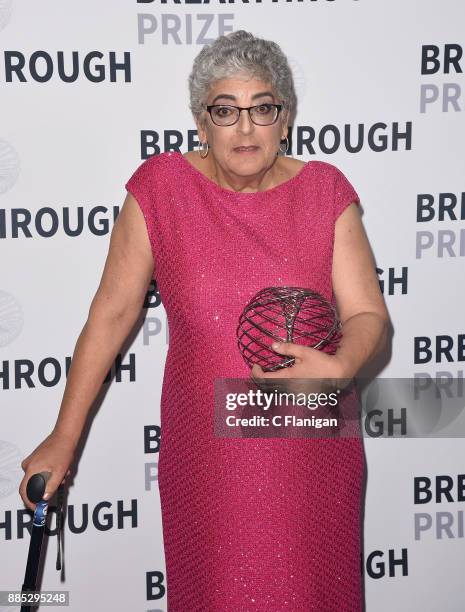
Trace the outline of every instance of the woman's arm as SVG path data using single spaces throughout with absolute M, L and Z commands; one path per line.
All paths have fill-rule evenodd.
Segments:
M 31 474 L 50 470 L 51 476 L 47 483 L 45 498 L 50 497 L 69 472 L 70 466 L 89 411 L 113 362 L 117 352 L 139 316 L 148 285 L 153 273 L 154 261 L 144 218 L 137 202 L 132 195 L 128 194 L 112 231 L 109 249 L 100 284 L 91 304 L 87 320 L 77 340 L 58 416 L 53 430 L 20 465 L 25 473 L 18 490 L 26 506 L 33 510 L 35 506 L 27 497 L 26 486 Z
M 328 354 L 317 349 L 290 342 L 272 343 L 272 349 L 281 354 L 293 356 L 295 360 L 293 366 L 274 372 L 264 372 L 259 364 L 254 364 L 250 375 L 258 382 L 269 379 L 309 379 L 309 390 L 314 388 L 313 383 L 314 379 L 328 379 L 341 382 L 345 380 L 350 381 L 370 358 L 383 348 L 387 335 L 389 317 L 379 285 L 372 253 L 356 204 L 352 202 L 339 216 L 335 225 L 332 278 L 333 288 L 337 311 L 342 324 L 343 337 L 335 354 Z M 302 388 L 288 380 L 288 389 Z
M 55 425 L 54 431 L 76 443 L 80 437 L 88 412 L 117 353 L 141 312 L 143 302 L 154 267 L 153 257 L 144 218 L 136 200 L 128 193 L 120 213 L 116 220 L 112 231 L 108 253 L 99 287 L 91 303 L 87 320 L 77 340 L 58 417 Z
M 363 365 L 384 348 L 386 342 L 389 323 L 389 315 L 380 289 L 373 255 L 362 222 L 357 205 L 352 202 L 338 218 L 335 225 L 332 279 L 337 308 L 342 325 L 343 336 L 336 354 L 340 361 L 343 369 L 342 377 L 353 378 Z

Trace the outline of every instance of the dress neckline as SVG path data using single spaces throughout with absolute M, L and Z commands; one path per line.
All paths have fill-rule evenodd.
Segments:
M 307 161 L 294 176 L 271 188 L 262 191 L 252 192 L 237 192 L 223 187 L 214 182 L 189 162 L 187 158 L 179 151 L 172 152 L 177 155 L 190 170 L 192 174 L 207 184 L 212 188 L 225 195 L 246 199 L 250 199 L 254 197 L 259 197 L 266 194 L 275 193 L 299 181 L 303 176 L 306 170 L 313 161 Z

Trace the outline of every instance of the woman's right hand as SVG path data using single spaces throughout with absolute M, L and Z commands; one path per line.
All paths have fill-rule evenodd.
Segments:
M 75 444 L 71 441 L 62 435 L 53 431 L 36 448 L 36 449 L 21 462 L 21 466 L 25 473 L 19 487 L 19 493 L 26 506 L 34 512 L 36 505 L 28 499 L 26 492 L 26 486 L 31 476 L 41 472 L 51 472 L 51 476 L 46 484 L 44 499 L 50 499 L 60 484 L 65 482 L 66 477 L 70 474 L 70 466 L 73 460 L 75 451 Z

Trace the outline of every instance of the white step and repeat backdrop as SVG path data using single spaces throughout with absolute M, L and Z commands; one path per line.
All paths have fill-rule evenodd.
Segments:
M 355 186 L 362 200 L 364 222 L 374 251 L 379 277 L 394 326 L 392 350 L 378 376 L 407 378 L 441 373 L 462 379 L 465 358 L 464 287 L 465 226 L 464 83 L 465 4 L 460 0 L 265 0 L 261 1 L 129 0 L 31 3 L 18 0 L 0 0 L 0 355 L 1 375 L 0 486 L 0 590 L 21 588 L 29 540 L 30 517 L 16 491 L 23 474 L 19 463 L 54 426 L 72 352 L 102 272 L 112 226 L 125 197 L 124 184 L 145 157 L 171 148 L 192 149 L 198 140 L 188 105 L 187 79 L 195 55 L 217 36 L 242 28 L 280 44 L 293 68 L 299 105 L 292 131 L 292 155 L 303 160 L 320 159 L 338 166 Z M 69 589 L 72 610 L 166 610 L 166 583 L 157 480 L 160 394 L 169 333 L 157 292 L 149 292 L 141 323 L 122 348 L 94 409 L 67 499 L 64 581 L 55 568 L 56 538 L 49 539 L 41 589 Z M 365 439 L 368 473 L 364 526 L 364 566 L 366 609 L 370 612 L 457 611 L 465 609 L 464 443 L 461 437 L 436 439 Z M 415 496 L 415 482 L 428 477 L 431 495 Z

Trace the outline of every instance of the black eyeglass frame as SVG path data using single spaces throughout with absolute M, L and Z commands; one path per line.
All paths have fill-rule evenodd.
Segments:
M 278 119 L 279 115 L 283 108 L 283 104 L 265 103 L 260 104 L 248 107 L 241 107 L 232 105 L 224 104 L 220 104 L 208 105 L 205 107 L 211 118 L 214 124 L 220 127 L 229 127 L 236 124 L 240 118 L 240 114 L 242 110 L 247 110 L 249 115 L 250 120 L 256 125 L 262 127 L 266 127 L 270 125 L 274 125 Z M 265 105 L 270 106 L 277 108 L 277 112 L 276 117 L 272 123 L 266 124 L 257 124 L 252 118 L 250 111 L 254 108 L 260 107 Z M 239 114 L 237 118 L 233 123 L 225 125 L 218 124 L 214 121 L 211 110 L 216 107 L 224 107 L 237 109 L 239 110 Z

